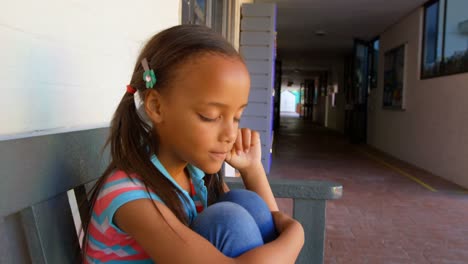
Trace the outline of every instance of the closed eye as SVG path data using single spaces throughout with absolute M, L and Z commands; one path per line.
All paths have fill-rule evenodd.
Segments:
M 202 121 L 207 122 L 213 122 L 217 121 L 217 120 L 222 117 L 213 118 L 215 119 L 212 118 L 209 118 L 200 114 L 198 114 L 199 117 Z M 233 118 L 234 122 L 238 123 L 242 120 L 239 118 Z
M 218 118 L 213 119 L 211 118 L 206 117 L 200 114 L 198 114 L 199 117 L 202 121 L 207 122 L 215 122 Z

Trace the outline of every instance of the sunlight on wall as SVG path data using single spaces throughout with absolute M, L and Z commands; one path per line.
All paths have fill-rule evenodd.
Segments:
M 180 12 L 179 1 L 147 0 L 133 1 L 59 1 L 55 0 L 37 1 L 17 0 L 19 1 L 3 1 L 0 5 L 0 40 L 2 44 L 0 51 L 0 88 L 3 94 L 0 98 L 1 113 L 0 118 L 0 139 L 15 137 L 19 134 L 30 134 L 36 131 L 60 129 L 65 130 L 76 130 L 84 128 L 107 126 L 130 78 L 136 57 L 144 41 L 160 30 L 180 23 Z

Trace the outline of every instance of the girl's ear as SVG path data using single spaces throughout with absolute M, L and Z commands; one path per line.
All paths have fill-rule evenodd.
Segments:
M 162 122 L 163 120 L 162 107 L 162 98 L 160 93 L 154 89 L 148 89 L 147 94 L 144 101 L 145 109 L 146 112 L 148 117 L 150 118 L 153 123 L 157 124 Z

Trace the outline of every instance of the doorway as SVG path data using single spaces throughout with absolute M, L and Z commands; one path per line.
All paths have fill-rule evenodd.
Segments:
M 346 88 L 346 108 L 345 123 L 346 133 L 352 143 L 366 143 L 367 139 L 367 99 L 369 92 L 369 43 L 361 40 L 354 40 L 354 50 L 351 62 L 351 66 L 348 72 L 349 76 L 346 78 L 350 80 Z

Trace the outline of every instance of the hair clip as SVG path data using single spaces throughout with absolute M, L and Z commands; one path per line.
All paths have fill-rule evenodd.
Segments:
M 154 71 L 151 69 L 150 69 L 147 61 L 145 57 L 141 62 L 144 69 L 143 78 L 143 79 L 146 83 L 146 88 L 153 88 L 156 83 L 157 80 Z
M 133 96 L 136 111 L 140 119 L 144 122 L 150 127 L 152 127 L 152 124 L 144 109 L 144 101 L 142 97 L 141 92 L 130 85 L 127 85 L 127 93 L 132 94 Z
M 127 85 L 127 93 L 134 94 L 136 93 L 134 92 L 138 91 L 130 85 Z

